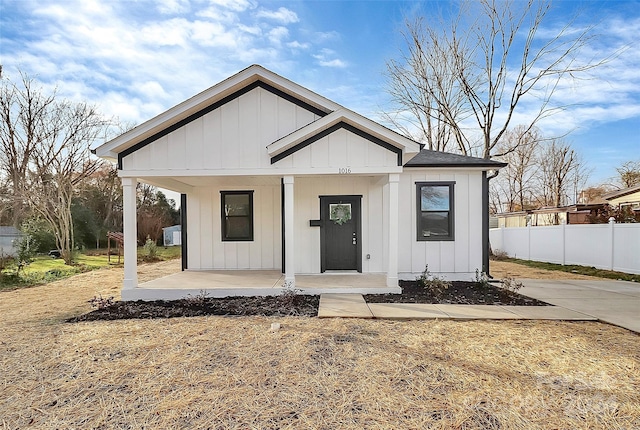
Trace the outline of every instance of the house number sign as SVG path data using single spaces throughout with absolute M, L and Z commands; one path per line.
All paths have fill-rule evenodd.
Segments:
M 339 168 L 339 174 L 351 174 L 351 168 L 349 167 L 343 167 Z

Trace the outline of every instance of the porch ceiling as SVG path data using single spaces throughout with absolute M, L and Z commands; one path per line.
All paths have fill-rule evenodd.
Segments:
M 185 193 L 196 187 L 201 187 L 223 185 L 227 186 L 268 185 L 280 185 L 281 179 L 284 175 L 254 175 L 250 176 L 176 176 L 168 177 L 159 176 L 147 177 L 143 176 L 137 178 L 138 181 L 177 192 Z M 353 174 L 350 176 L 361 176 L 386 178 L 388 174 Z M 305 177 L 322 177 L 327 175 L 305 175 Z

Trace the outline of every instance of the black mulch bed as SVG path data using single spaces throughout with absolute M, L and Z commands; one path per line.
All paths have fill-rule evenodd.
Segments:
M 241 297 L 211 298 L 197 297 L 172 301 L 152 301 L 116 302 L 111 305 L 67 320 L 73 322 L 101 320 L 165 318 L 212 315 L 231 316 L 317 316 L 319 296 L 283 294 L 279 296 L 263 297 Z M 364 295 L 365 300 L 370 303 L 411 303 L 454 304 L 508 305 L 531 306 L 548 306 L 548 304 L 492 285 L 483 287 L 473 282 L 456 281 L 438 297 L 429 290 L 418 286 L 415 281 L 401 281 L 402 294 L 372 294 Z
M 101 309 L 97 309 L 89 313 L 72 318 L 66 321 L 71 322 L 102 320 L 166 318 L 214 315 L 227 316 L 317 316 L 319 301 L 319 295 L 282 295 L 278 296 L 207 298 L 200 297 L 168 301 L 120 301 Z
M 491 284 L 484 286 L 474 282 L 456 281 L 451 283 L 451 286 L 438 295 L 431 290 L 422 287 L 415 281 L 399 281 L 402 289 L 402 294 L 368 294 L 363 296 L 367 303 L 410 303 L 443 304 L 490 305 L 542 306 L 550 306 L 549 304 L 499 287 Z
M 116 302 L 111 305 L 68 320 L 70 322 L 140 318 L 168 318 L 213 315 L 242 316 L 305 316 L 314 317 L 318 315 L 318 306 L 320 302 L 320 296 L 296 295 L 290 293 L 271 297 L 228 297 L 217 299 L 200 296 L 180 300 L 144 302 L 140 300 L 135 302 Z M 429 290 L 418 286 L 415 281 L 399 281 L 403 294 L 365 294 L 364 299 L 369 303 L 440 303 L 478 305 L 550 306 L 547 303 L 518 294 L 490 284 L 485 287 L 479 287 L 475 282 L 455 282 L 439 296 L 435 295 Z

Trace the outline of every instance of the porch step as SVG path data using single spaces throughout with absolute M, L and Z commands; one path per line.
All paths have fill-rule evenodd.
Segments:
M 318 318 L 325 318 L 338 317 L 349 318 L 374 318 L 372 313 L 361 294 L 340 293 L 328 294 L 321 294 L 318 312 Z

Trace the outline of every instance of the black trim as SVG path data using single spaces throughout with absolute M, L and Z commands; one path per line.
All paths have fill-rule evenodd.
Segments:
M 188 268 L 187 251 L 187 194 L 181 194 L 180 199 L 181 203 L 180 204 L 181 230 L 181 258 L 182 272 Z
M 126 149 L 118 154 L 118 169 L 122 171 L 122 162 L 123 158 L 176 130 L 201 117 L 252 90 L 259 87 L 315 114 L 322 117 L 326 116 L 329 112 L 323 110 L 291 95 L 262 81 L 258 80 L 191 115 L 164 129 L 145 139 L 129 148 Z
M 482 245 L 482 272 L 489 276 L 489 249 L 490 245 L 489 232 L 489 180 L 487 177 L 487 172 L 483 170 L 482 175 Z
M 426 182 L 416 182 L 416 241 L 455 241 L 455 181 L 428 181 Z M 422 213 L 421 204 L 421 188 L 425 186 L 447 186 L 449 189 L 449 236 L 430 236 L 426 237 L 421 234 L 420 230 Z
M 232 191 L 220 191 L 221 199 L 221 240 L 224 242 L 245 242 L 254 240 L 254 228 L 253 205 L 253 198 L 254 190 L 242 190 L 240 191 L 234 190 Z M 247 195 L 249 198 L 249 214 L 240 216 L 236 215 L 235 218 L 249 218 L 250 222 L 250 231 L 248 237 L 236 238 L 226 238 L 226 218 L 228 217 L 225 211 L 225 197 L 229 195 Z
M 282 253 L 281 257 L 282 273 L 285 273 L 286 268 L 285 265 L 286 258 L 285 257 L 285 250 L 286 246 L 285 239 L 285 195 L 284 179 L 281 178 L 281 249 Z
M 309 222 L 309 226 L 312 227 L 321 227 L 322 225 L 322 220 L 310 220 Z
M 423 163 L 419 164 L 405 164 L 404 167 L 407 168 L 427 168 L 450 167 L 457 167 L 472 168 L 476 167 L 487 168 L 501 168 L 506 166 L 506 163 L 490 163 L 483 164 L 477 163 Z
M 397 154 L 397 165 L 402 167 L 402 150 L 388 143 L 383 140 L 357 128 L 352 125 L 345 122 L 340 122 L 336 124 L 301 142 L 279 154 L 271 158 L 271 165 L 300 150 L 322 138 L 327 136 L 340 129 L 344 129 L 368 140 L 388 150 Z

